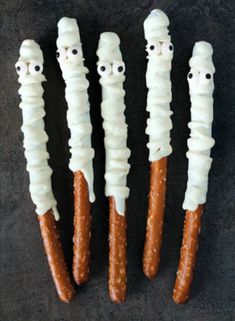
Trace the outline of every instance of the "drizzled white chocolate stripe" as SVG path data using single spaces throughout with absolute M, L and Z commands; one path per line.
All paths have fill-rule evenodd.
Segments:
M 211 136 L 211 127 L 213 119 L 213 93 L 214 89 L 213 76 L 215 69 L 212 60 L 213 49 L 209 43 L 202 41 L 195 44 L 192 57 L 189 62 L 190 67 L 190 71 L 188 75 L 188 79 L 190 92 L 191 108 L 191 121 L 188 126 L 191 130 L 190 137 L 188 140 L 188 147 L 187 158 L 189 159 L 188 170 L 188 179 L 187 188 L 183 205 L 183 209 L 195 211 L 199 204 L 204 204 L 206 201 L 206 197 L 208 186 L 208 174 L 211 166 L 212 160 L 210 156 L 210 151 L 214 144 L 214 140 Z
M 45 115 L 43 95 L 43 88 L 41 83 L 46 80 L 42 73 L 43 67 L 43 57 L 42 52 L 38 44 L 32 40 L 24 40 L 20 48 L 20 56 L 16 66 L 17 73 L 19 74 L 19 82 L 21 85 L 19 92 L 22 100 L 20 104 L 23 116 L 23 124 L 21 128 L 24 135 L 24 141 L 25 155 L 27 162 L 27 170 L 29 173 L 30 186 L 29 187 L 33 203 L 36 205 L 36 213 L 39 215 L 43 215 L 51 208 L 56 220 L 60 219 L 56 207 L 57 203 L 54 197 L 51 185 L 51 177 L 52 171 L 48 164 L 49 155 L 47 151 L 46 144 L 48 137 L 44 129 L 44 123 L 43 118 Z
M 74 172 L 80 170 L 83 174 L 87 182 L 89 191 L 89 198 L 90 202 L 94 202 L 95 198 L 93 187 L 93 169 L 92 160 L 94 156 L 94 151 L 91 145 L 91 137 L 92 127 L 89 114 L 90 108 L 87 90 L 89 86 L 89 83 L 86 77 L 88 70 L 83 63 L 83 55 L 78 26 L 76 20 L 71 18 L 64 17 L 58 22 L 57 57 L 66 84 L 65 95 L 68 106 L 67 117 L 68 125 L 71 135 L 69 142 L 71 156 L 69 164 L 69 168 Z
M 147 45 L 146 49 L 148 53 L 148 62 L 146 76 L 146 83 L 148 90 L 149 88 L 147 99 L 147 110 L 149 113 L 149 117 L 147 121 L 147 125 L 146 132 L 149 136 L 149 141 L 147 145 L 149 149 L 149 162 L 156 161 L 171 154 L 172 150 L 170 143 L 170 131 L 172 128 L 172 123 L 170 117 L 172 113 L 170 109 L 170 103 L 172 98 L 171 89 L 170 73 L 171 69 L 171 63 L 173 55 L 173 46 L 170 41 L 171 40 L 168 29 L 169 21 L 165 13 L 157 9 L 151 12 L 144 22 L 144 27 L 145 37 L 147 41 Z
M 105 191 L 106 196 L 114 196 L 117 211 L 120 215 L 124 215 L 125 211 L 125 200 L 129 195 L 129 189 L 126 185 L 127 176 L 130 166 L 128 163 L 128 159 L 130 155 L 130 150 L 126 147 L 127 137 L 127 127 L 124 114 L 125 107 L 124 98 L 125 92 L 123 88 L 125 66 L 122 60 L 122 56 L 119 48 L 120 40 L 116 33 L 106 32 L 101 34 L 98 47 L 97 54 L 99 58 L 98 67 L 98 72 L 101 76 L 100 81 L 102 88 L 102 98 L 101 111 L 103 119 L 103 126 L 105 133 L 106 165 L 106 169 L 105 178 L 106 182 Z

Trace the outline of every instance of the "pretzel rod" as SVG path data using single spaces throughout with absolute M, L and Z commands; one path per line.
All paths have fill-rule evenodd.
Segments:
M 89 83 L 86 77 L 88 70 L 84 65 L 84 61 L 78 25 L 76 19 L 64 17 L 58 22 L 57 57 L 66 85 L 65 96 L 68 106 L 67 117 L 68 125 L 71 135 L 69 142 L 71 157 L 69 163 L 69 168 L 74 174 L 74 246 L 73 269 L 73 275 L 76 283 L 81 284 L 87 281 L 89 276 L 90 238 L 90 228 L 91 222 L 90 203 L 94 202 L 95 198 L 93 187 L 93 169 L 92 160 L 94 156 L 94 151 L 91 145 L 91 139 L 92 127 L 90 119 L 90 108 L 88 95 L 87 91 Z
M 203 210 L 203 205 L 199 205 L 195 211 L 186 211 L 184 226 L 183 239 L 180 254 L 180 259 L 177 274 L 176 280 L 173 293 L 173 298 L 175 302 L 180 304 L 184 303 L 188 300 L 189 296 L 190 286 L 192 282 L 193 278 L 193 274 L 195 266 L 196 260 L 196 256 L 198 248 L 198 240 L 200 232 L 201 224 L 201 218 Z
M 113 197 L 109 197 L 109 291 L 110 297 L 113 302 L 117 303 L 124 302 L 126 298 L 126 259 L 126 248 L 127 244 L 126 237 L 126 217 L 121 215 L 117 213 L 115 205 L 115 201 Z
M 29 178 L 30 184 L 29 188 L 32 200 L 36 207 L 36 211 L 40 224 L 41 232 L 47 256 L 48 261 L 58 294 L 62 301 L 67 302 L 71 300 L 74 294 L 74 290 L 71 283 L 65 262 L 55 222 L 55 220 L 59 220 L 59 214 L 56 207 L 57 203 L 52 191 L 51 180 L 52 171 L 48 164 L 49 155 L 47 151 L 46 144 L 48 137 L 45 131 L 43 118 L 45 115 L 42 82 L 46 80 L 42 73 L 43 69 L 43 57 L 42 52 L 38 44 L 32 40 L 24 40 L 20 48 L 20 56 L 16 66 L 16 70 L 19 76 L 18 80 L 21 85 L 19 92 L 21 99 L 20 108 L 22 109 L 23 123 L 21 129 L 24 135 L 24 141 L 25 155 L 27 162 L 27 170 L 29 173 Z
M 78 171 L 74 173 L 74 236 L 73 240 L 74 244 L 73 269 L 73 276 L 76 283 L 79 284 L 85 283 L 88 279 L 89 274 L 90 244 L 90 238 L 91 234 L 90 230 L 91 220 L 90 208 L 89 193 L 87 183 L 82 172 Z
M 58 294 L 60 298 L 63 302 L 67 303 L 72 300 L 75 294 L 75 291 L 72 284 L 65 261 L 58 230 L 53 214 L 51 210 L 43 215 L 39 215 L 38 218 L 40 226 L 41 233 L 48 262 L 51 272 Z
M 160 254 L 162 238 L 163 224 L 164 219 L 165 199 L 166 182 L 167 164 L 167 156 L 158 161 L 151 162 L 150 173 L 150 182 L 149 201 L 147 221 L 146 232 L 146 237 L 144 249 L 143 260 L 143 270 L 145 275 L 149 278 L 153 278 L 157 275 L 160 259 Z
M 127 146 L 127 127 L 124 112 L 126 106 L 124 100 L 125 92 L 123 88 L 125 66 L 120 49 L 120 40 L 117 34 L 110 32 L 101 33 L 97 52 L 98 60 L 98 72 L 100 76 L 100 83 L 102 87 L 102 95 L 101 112 L 103 120 L 103 126 L 105 134 L 104 140 L 106 156 L 105 173 L 105 195 L 109 198 L 110 220 L 109 225 L 110 229 L 109 234 L 109 292 L 111 300 L 116 303 L 125 301 L 126 293 L 126 220 L 125 216 L 126 212 L 126 199 L 129 195 L 129 189 L 127 186 L 127 176 L 130 166 L 127 161 L 130 155 L 130 151 Z
M 212 56 L 213 50 L 211 45 L 205 41 L 201 41 L 196 43 L 193 49 L 193 54 L 189 62 L 190 70 L 188 77 L 191 105 L 191 122 L 189 123 L 190 133 L 190 137 L 188 140 L 188 150 L 187 155 L 188 161 L 188 178 L 187 187 L 183 204 L 183 208 L 186 212 L 183 238 L 178 269 L 173 294 L 174 303 L 185 303 L 189 297 L 190 286 L 193 278 L 193 272 L 196 262 L 196 254 L 198 246 L 198 237 L 200 232 L 201 222 L 201 217 L 203 209 L 203 205 L 206 201 L 208 185 L 208 176 L 212 161 L 210 155 L 211 149 L 214 144 L 214 139 L 211 137 L 212 133 L 213 109 L 213 95 L 214 87 L 213 76 L 215 69 L 212 60 Z
M 160 259 L 160 251 L 161 247 L 164 217 L 165 199 L 167 164 L 167 156 L 171 155 L 172 149 L 170 143 L 170 131 L 172 128 L 170 104 L 171 100 L 171 82 L 170 78 L 171 64 L 173 56 L 173 48 L 168 28 L 169 20 L 165 13 L 155 8 L 144 21 L 144 31 L 147 42 L 146 48 L 148 61 L 146 75 L 146 84 L 148 89 L 147 104 L 146 110 L 150 113 L 147 122 L 146 132 L 149 136 L 149 141 L 147 145 L 149 150 L 150 172 L 150 184 L 145 243 L 143 257 L 143 270 L 145 275 L 149 278 L 153 278 L 157 275 Z

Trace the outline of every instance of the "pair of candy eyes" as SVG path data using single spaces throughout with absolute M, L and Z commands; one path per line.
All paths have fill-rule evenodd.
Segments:
M 200 83 L 205 84 L 209 84 L 211 82 L 212 78 L 212 74 L 206 71 L 202 71 L 200 72 L 189 72 L 188 77 L 187 77 L 189 82 L 190 82 L 198 81 L 198 79 Z
M 67 48 L 68 49 L 61 47 L 63 48 L 58 49 L 56 53 L 56 57 L 59 61 L 66 60 L 67 58 L 72 60 L 77 59 L 77 58 L 82 56 L 81 48 L 78 46 L 74 46 Z
M 114 62 L 113 64 L 107 63 L 100 63 L 98 66 L 97 70 L 99 75 L 103 77 L 107 77 L 113 72 L 114 75 L 120 75 L 124 74 L 125 70 L 125 66 L 124 62 Z
M 148 53 L 150 55 L 155 54 L 153 55 L 158 55 L 162 54 L 164 56 L 169 56 L 173 54 L 173 52 L 174 48 L 172 43 L 170 42 L 162 42 L 164 43 L 156 42 L 152 42 L 147 44 L 146 50 Z
M 32 75 L 37 75 L 42 73 L 43 67 L 41 63 L 36 63 L 32 62 L 30 63 L 26 63 L 22 61 L 17 63 L 16 64 L 16 70 L 19 76 L 23 76 L 27 74 L 28 73 Z

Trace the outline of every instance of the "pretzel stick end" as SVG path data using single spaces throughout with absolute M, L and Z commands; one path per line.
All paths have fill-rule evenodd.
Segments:
M 70 279 L 69 273 L 66 265 L 64 256 L 57 227 L 54 216 L 51 210 L 50 210 L 43 215 L 38 215 L 39 225 L 40 223 L 40 228 L 45 250 L 51 272 L 60 300 L 66 303 L 70 302 L 73 298 L 75 296 L 75 292 L 74 288 Z
M 164 219 L 165 199 L 166 184 L 167 164 L 167 156 L 157 161 L 151 162 L 150 169 L 150 183 L 149 200 L 147 220 L 146 231 L 146 236 L 144 248 L 143 261 L 143 271 L 146 277 L 152 279 L 156 277 L 158 271 L 160 260 L 160 254 L 162 239 L 163 223 Z
M 74 172 L 74 240 L 73 238 L 74 244 L 73 269 L 73 276 L 76 284 L 80 285 L 88 281 L 89 274 L 90 248 L 90 242 L 91 234 L 90 230 L 91 224 L 91 219 L 89 195 L 88 186 L 85 177 L 81 171 L 76 171 L 78 172 Z
M 126 297 L 126 259 L 126 248 L 127 244 L 126 239 L 126 217 L 121 215 L 117 213 L 115 205 L 115 200 L 113 197 L 109 197 L 110 216 L 109 229 L 110 227 L 109 234 L 109 291 L 110 299 L 115 303 L 120 303 L 125 301 Z
M 191 211 L 187 210 L 186 212 L 184 226 L 183 238 L 181 247 L 179 264 L 174 288 L 173 293 L 173 299 L 175 303 L 179 304 L 183 304 L 187 302 L 189 298 L 190 287 L 193 279 L 193 274 L 196 262 L 196 257 L 198 246 L 198 238 L 200 233 L 201 223 L 201 218 L 203 210 L 203 205 L 199 205 L 195 211 Z

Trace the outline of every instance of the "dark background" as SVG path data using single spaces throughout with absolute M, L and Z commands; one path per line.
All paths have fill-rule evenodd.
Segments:
M 235 321 L 235 190 L 234 186 L 235 164 L 234 144 L 235 140 L 235 85 L 234 65 L 235 50 L 234 37 L 235 1 L 208 1 L 165 1 L 99 1 L 95 0 L 71 1 L 15 1 L 0 1 L 0 71 L 1 79 L 0 94 L 1 100 L 0 113 L 0 210 L 1 214 L 0 237 L 0 321 L 43 321 L 108 320 L 201 321 Z M 91 115 L 93 126 L 93 146 L 95 150 L 94 166 L 96 202 L 93 206 L 91 275 L 89 283 L 77 289 L 77 295 L 74 301 L 68 305 L 61 303 L 57 296 L 43 249 L 37 220 L 28 190 L 28 174 L 25 169 L 26 164 L 23 152 L 21 127 L 22 119 L 19 103 L 17 76 L 14 68 L 21 42 L 26 38 L 33 38 L 41 45 L 45 59 L 45 74 L 48 80 L 45 86 L 46 115 L 45 120 L 49 141 L 48 147 L 51 157 L 50 164 L 54 172 L 52 179 L 61 217 L 60 225 L 64 249 L 70 270 L 72 254 L 72 226 L 73 204 L 72 175 L 68 168 L 69 152 L 67 143 L 69 134 L 66 122 L 66 104 L 64 98 L 64 85 L 55 56 L 58 21 L 63 15 L 77 18 L 80 29 L 86 63 L 89 69 Z M 122 42 L 121 46 L 127 70 L 126 88 L 126 116 L 129 129 L 128 145 L 132 152 L 130 160 L 131 170 L 128 179 L 131 193 L 128 202 L 128 290 L 126 304 L 116 305 L 109 300 L 107 285 L 108 259 L 108 202 L 104 195 L 104 152 L 102 123 L 100 113 L 100 88 L 96 71 L 96 52 L 99 34 L 104 31 L 113 31 L 119 34 Z M 144 48 L 143 23 L 150 10 L 157 7 L 165 11 L 170 19 L 170 30 L 175 50 L 172 73 L 173 95 L 172 109 L 174 113 L 173 117 L 172 144 L 174 152 L 169 158 L 167 199 L 161 261 L 159 275 L 155 280 L 149 281 L 143 276 L 141 264 L 145 230 L 149 171 L 147 140 L 145 133 L 146 119 L 146 92 L 145 81 L 146 61 Z M 190 117 L 190 106 L 186 76 L 189 69 L 188 64 L 194 41 L 206 40 L 212 43 L 214 50 L 214 62 L 216 67 L 213 136 L 217 142 L 211 154 L 214 160 L 210 175 L 208 198 L 203 218 L 197 266 L 190 300 L 186 305 L 180 306 L 173 303 L 172 294 L 181 243 L 184 213 L 182 207 L 187 178 L 187 160 L 185 156 L 189 131 L 187 127 Z

